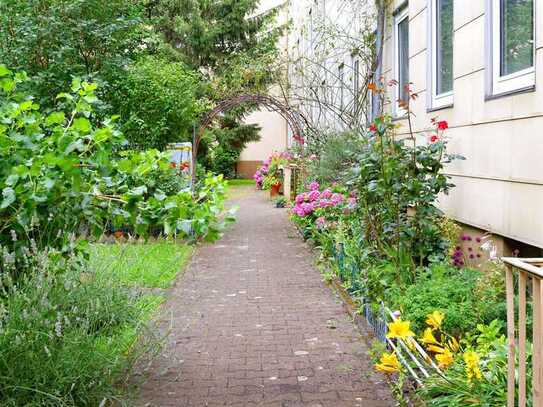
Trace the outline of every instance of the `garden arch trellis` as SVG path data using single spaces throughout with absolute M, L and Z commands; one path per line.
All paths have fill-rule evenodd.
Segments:
M 241 94 L 223 100 L 213 109 L 206 113 L 200 121 L 198 128 L 195 130 L 193 138 L 193 167 L 192 179 L 194 186 L 196 179 L 196 162 L 199 145 L 205 131 L 217 116 L 233 108 L 246 103 L 256 104 L 260 107 L 265 107 L 268 111 L 280 114 L 287 122 L 295 137 L 300 141 L 303 134 L 303 130 L 307 125 L 307 120 L 297 111 L 291 107 L 275 98 L 267 95 L 259 94 Z

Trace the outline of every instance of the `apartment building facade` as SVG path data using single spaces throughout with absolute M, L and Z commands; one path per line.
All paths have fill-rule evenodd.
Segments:
M 441 197 L 439 204 L 449 216 L 463 223 L 503 237 L 505 253 L 520 242 L 543 249 L 543 0 L 393 0 L 387 10 L 382 68 L 385 80 L 394 79 L 403 84 L 408 83 L 419 96 L 412 104 L 414 130 L 422 134 L 429 129 L 431 118 L 436 117 L 449 123 L 449 151 L 463 155 L 467 160 L 454 162 L 445 169 L 456 186 L 450 195 Z M 405 125 L 404 115 L 396 100 L 403 97 L 401 85 L 390 90 L 390 110 L 399 122 Z
M 433 117 L 448 121 L 449 151 L 466 157 L 447 166 L 446 171 L 456 186 L 449 195 L 440 197 L 438 204 L 447 215 L 470 228 L 489 232 L 495 236 L 499 252 L 508 252 L 524 244 L 530 254 L 537 254 L 543 246 L 543 0 L 390 0 L 385 2 L 384 27 L 379 27 L 375 1 L 302 0 L 290 3 L 292 28 L 289 34 L 291 61 L 297 61 L 292 55 L 306 55 L 315 61 L 320 45 L 319 32 L 315 32 L 315 14 L 325 14 L 324 18 L 344 26 L 348 32 L 355 33 L 374 29 L 378 39 L 383 30 L 382 56 L 375 75 L 384 77 L 383 83 L 396 79 L 401 85 L 387 88 L 389 103 L 385 107 L 406 130 L 405 113 L 396 102 L 405 96 L 402 84 L 408 84 L 419 97 L 411 103 L 413 129 L 424 143 Z M 337 91 L 344 99 L 347 89 L 357 95 L 356 82 L 364 79 L 366 73 L 356 68 L 357 49 L 353 54 L 339 39 L 334 45 L 338 51 L 324 63 L 318 76 L 329 82 L 329 76 L 338 83 Z M 322 124 L 314 118 L 314 106 L 309 102 L 299 108 L 321 126 L 339 124 L 325 119 Z M 297 70 L 291 66 L 288 73 L 294 85 L 303 79 L 303 63 Z M 354 23 L 353 19 L 364 19 L 363 25 Z M 348 107 L 350 102 L 347 98 L 340 106 Z M 374 27 L 368 27 L 368 19 Z

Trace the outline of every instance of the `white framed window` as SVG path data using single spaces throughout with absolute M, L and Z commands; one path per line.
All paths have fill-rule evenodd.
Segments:
M 492 96 L 532 88 L 535 84 L 535 0 L 487 0 L 487 11 L 489 12 L 487 37 L 490 41 L 488 61 L 490 77 L 488 82 L 490 89 L 486 92 Z
M 406 114 L 405 110 L 399 105 L 398 100 L 407 101 L 409 96 L 408 92 L 406 88 L 409 84 L 409 20 L 408 7 L 405 7 L 405 9 L 395 16 L 394 23 L 394 42 L 395 78 L 398 83 L 395 94 L 396 103 L 395 104 L 395 112 L 396 116 L 402 116 Z
M 453 25 L 454 7 L 454 0 L 429 0 L 429 41 L 430 46 L 428 70 L 428 88 L 431 93 L 431 98 L 429 98 L 429 108 L 438 108 L 453 105 L 453 88 L 454 84 L 453 69 L 453 45 L 454 29 Z

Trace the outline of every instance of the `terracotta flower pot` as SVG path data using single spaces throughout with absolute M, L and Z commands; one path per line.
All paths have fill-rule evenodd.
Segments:
M 277 183 L 279 184 L 272 185 L 270 189 L 270 198 L 272 198 L 272 199 L 278 196 L 279 196 L 279 191 L 281 187 L 281 183 Z

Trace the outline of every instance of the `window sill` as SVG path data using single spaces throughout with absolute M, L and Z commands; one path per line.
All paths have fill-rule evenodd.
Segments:
M 392 122 L 394 122 L 398 121 L 405 120 L 408 118 L 408 115 L 406 114 L 399 116 L 393 116 L 392 118 Z
M 426 109 L 426 112 L 429 113 L 442 110 L 449 109 L 454 107 L 454 103 L 448 103 L 450 104 L 441 105 L 443 106 L 430 107 Z
M 536 88 L 534 84 L 529 86 L 513 90 L 495 94 L 489 94 L 485 95 L 485 101 L 491 101 L 493 100 L 524 93 L 534 92 Z

